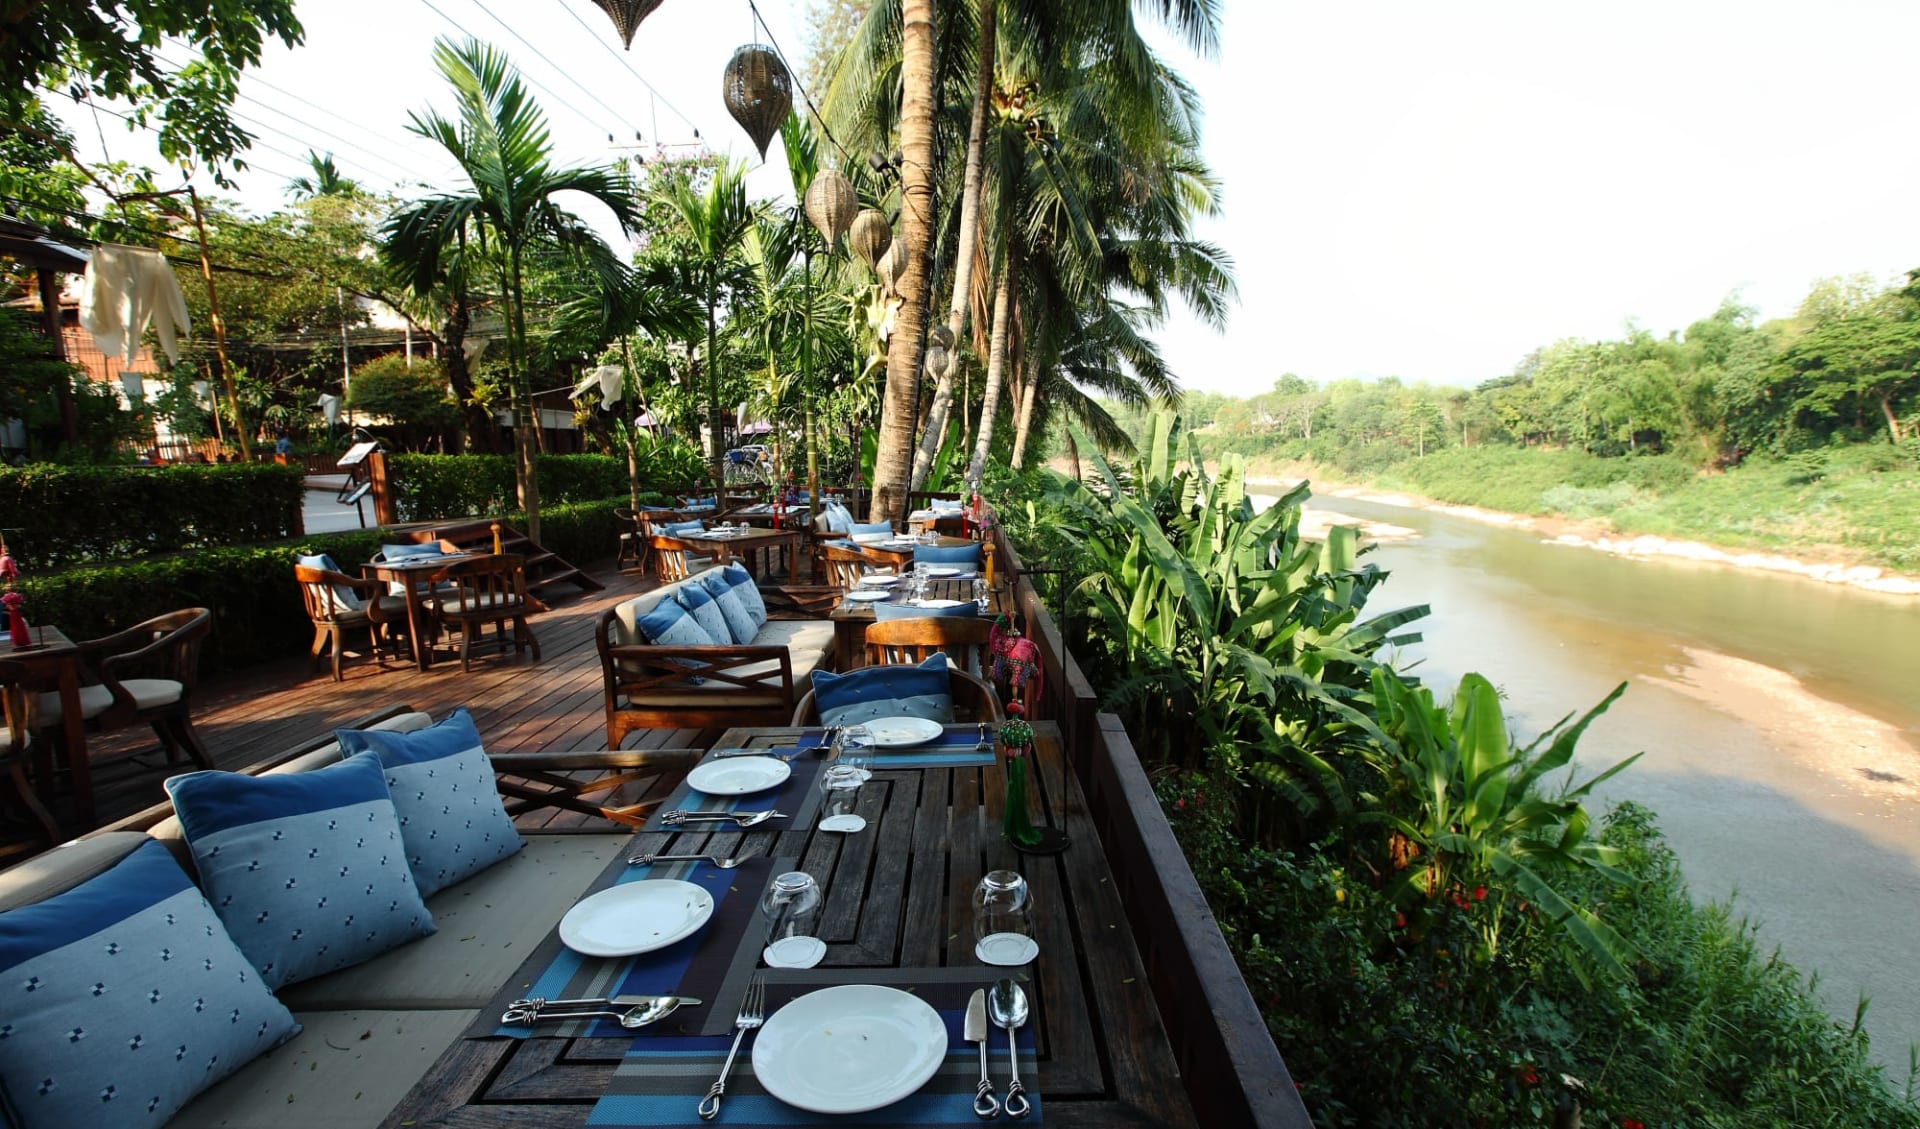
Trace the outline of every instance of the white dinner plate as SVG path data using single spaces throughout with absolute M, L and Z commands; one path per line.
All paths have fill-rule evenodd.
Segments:
M 686 781 L 693 789 L 709 795 L 724 796 L 741 796 L 763 791 L 785 782 L 792 773 L 789 762 L 773 757 L 737 756 L 707 761 L 697 766 L 687 774 Z
M 881 1108 L 916 1092 L 937 1072 L 949 1049 L 948 1032 L 938 1013 L 920 997 L 893 988 L 871 985 L 838 985 L 799 996 L 771 1016 L 753 1040 L 752 1061 L 756 1080 L 773 1096 L 799 1109 L 826 1114 L 853 1114 Z
M 941 598 L 922 598 L 911 602 L 911 606 L 930 609 L 941 609 L 959 606 L 963 604 L 975 602 Z
M 916 547 L 919 543 L 909 539 L 892 539 L 881 542 L 881 547 L 894 550 L 902 550 Z
M 891 593 L 883 588 L 855 588 L 846 593 L 845 599 L 858 602 L 872 602 L 883 601 L 889 598 Z
M 696 932 L 711 916 L 715 906 L 710 892 L 695 884 L 679 880 L 649 879 L 619 885 L 590 896 L 577 903 L 561 920 L 558 934 L 565 945 L 586 956 L 617 957 L 640 954 L 666 947 Z
M 849 539 L 856 544 L 867 545 L 891 541 L 890 535 L 874 533 L 872 534 L 860 533 L 849 535 Z
M 896 575 L 882 574 L 868 574 L 859 578 L 857 583 L 862 586 L 875 587 L 884 587 L 893 585 L 899 582 L 900 578 Z
M 958 576 L 963 571 L 960 567 L 944 566 L 931 566 L 926 571 L 926 575 L 932 578 L 944 578 Z
M 877 747 L 905 747 L 921 744 L 941 735 L 943 727 L 940 723 L 922 718 L 907 716 L 893 716 L 873 719 L 860 723 L 866 727 L 871 735 L 872 744 Z

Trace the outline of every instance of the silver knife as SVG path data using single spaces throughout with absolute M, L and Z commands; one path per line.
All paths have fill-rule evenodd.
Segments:
M 999 1102 L 994 1095 L 988 1067 L 988 1028 L 987 1024 L 985 990 L 977 988 L 970 998 L 965 1016 L 963 1033 L 966 1041 L 979 1043 L 980 1050 L 981 1077 L 977 1087 L 973 1110 L 981 1119 L 991 1119 L 997 1116 L 1000 1110 Z

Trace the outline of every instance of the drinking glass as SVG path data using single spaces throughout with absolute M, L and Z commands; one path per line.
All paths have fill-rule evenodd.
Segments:
M 819 963 L 826 953 L 826 944 L 816 936 L 823 897 L 815 879 L 805 872 L 795 871 L 777 875 L 760 898 L 759 909 L 768 921 L 767 942 L 761 954 L 767 966 L 775 968 L 809 968 Z
M 975 889 L 972 901 L 975 954 L 983 963 L 1002 966 L 1018 966 L 1030 963 L 1038 954 L 1038 945 L 1034 938 L 1034 909 L 1031 891 L 1025 879 L 1015 871 L 995 870 L 986 874 Z
M 976 577 L 972 583 L 973 598 L 978 605 L 980 614 L 985 615 L 990 609 L 991 592 L 987 582 L 983 577 Z
M 822 805 L 823 818 L 817 823 L 820 830 L 832 832 L 853 833 L 863 830 L 868 822 L 856 811 L 860 792 L 866 778 L 862 769 L 849 764 L 830 764 L 821 772 L 819 786 L 823 794 Z
M 925 598 L 931 578 L 932 564 L 917 561 L 914 565 L 914 590 L 913 595 L 916 600 Z
M 872 733 L 867 727 L 859 725 L 842 726 L 835 735 L 830 751 L 829 766 L 848 766 L 859 772 L 862 783 L 871 778 L 874 754 Z

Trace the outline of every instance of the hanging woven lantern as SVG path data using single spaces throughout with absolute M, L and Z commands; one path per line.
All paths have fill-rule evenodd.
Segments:
M 903 242 L 894 239 L 874 268 L 887 294 L 894 295 L 899 294 L 899 287 L 905 273 L 907 262 L 907 251 Z
M 952 366 L 954 359 L 952 348 L 955 336 L 946 325 L 936 325 L 928 333 L 924 352 L 923 365 L 928 375 L 936 379 L 944 377 Z
M 750 136 L 764 160 L 768 144 L 791 111 L 792 76 L 774 51 L 762 45 L 750 44 L 737 49 L 726 67 L 723 80 L 723 97 L 730 114 Z
M 889 223 L 884 214 L 874 209 L 864 209 L 855 216 L 849 229 L 849 242 L 854 250 L 869 267 L 877 271 L 880 258 L 893 243 L 893 234 Z
M 632 39 L 639 25 L 664 0 L 594 0 L 611 18 L 626 48 L 630 50 Z
M 804 206 L 807 217 L 830 247 L 848 230 L 858 209 L 858 200 L 851 182 L 844 174 L 834 169 L 825 169 L 815 175 L 805 194 Z

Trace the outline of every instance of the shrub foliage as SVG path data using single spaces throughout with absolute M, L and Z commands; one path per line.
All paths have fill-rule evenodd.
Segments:
M 0 516 L 12 552 L 30 572 L 86 563 L 141 558 L 184 550 L 243 545 L 290 538 L 300 526 L 304 486 L 301 468 L 259 464 L 220 466 L 119 467 L 73 467 L 39 464 L 0 471 Z

